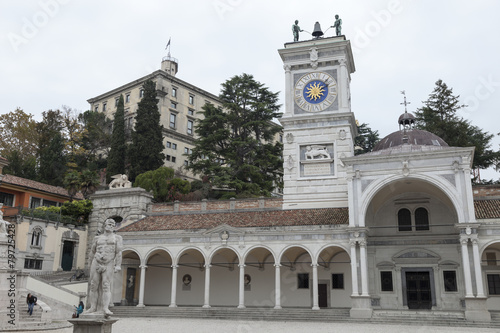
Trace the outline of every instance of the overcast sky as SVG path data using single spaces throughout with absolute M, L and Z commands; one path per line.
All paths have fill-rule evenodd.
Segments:
M 360 123 L 367 123 L 383 137 L 398 129 L 397 119 L 403 111 L 401 89 L 406 91 L 410 111 L 417 109 L 433 90 L 437 80 L 441 78 L 468 107 L 460 114 L 474 124 L 491 133 L 499 133 L 500 77 L 500 28 L 498 24 L 500 0 L 361 0 L 357 1 L 273 0 L 140 0 L 1 0 L 0 5 L 0 113 L 7 113 L 19 107 L 39 120 L 43 111 L 60 108 L 63 104 L 83 112 L 89 108 L 87 100 L 159 69 L 167 42 L 171 37 L 171 55 L 179 60 L 179 78 L 217 95 L 220 91 L 220 84 L 234 75 L 249 73 L 273 91 L 284 91 L 284 70 L 277 50 L 293 39 L 291 26 L 297 18 L 302 29 L 312 33 L 315 21 L 319 21 L 326 37 L 334 36 L 334 29 L 325 30 L 334 23 L 334 15 L 338 13 L 343 21 L 343 32 L 353 45 L 356 72 L 352 76 L 352 110 Z M 483 178 L 499 179 L 499 172 L 482 173 Z M 304 31 L 300 36 L 301 40 L 310 39 L 310 35 Z M 498 150 L 500 141 L 497 136 L 493 148 Z

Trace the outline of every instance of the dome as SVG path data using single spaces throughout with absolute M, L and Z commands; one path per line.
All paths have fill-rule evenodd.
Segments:
M 399 117 L 398 121 L 399 125 L 410 125 L 414 124 L 415 120 L 415 118 L 411 113 L 405 112 Z
M 393 147 L 404 145 L 404 144 L 425 146 L 448 147 L 448 144 L 442 139 L 438 136 L 430 132 L 413 128 L 411 129 L 407 129 L 394 132 L 388 135 L 375 145 L 373 151 L 377 151 L 387 149 Z

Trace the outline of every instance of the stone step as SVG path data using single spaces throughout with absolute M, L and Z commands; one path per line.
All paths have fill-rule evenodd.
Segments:
M 373 317 L 368 319 L 358 319 L 350 318 L 350 309 L 323 309 L 315 311 L 308 308 L 286 308 L 279 310 L 268 308 L 246 308 L 242 309 L 221 307 L 204 308 L 198 307 L 182 307 L 172 308 L 165 306 L 148 306 L 141 308 L 125 306 L 116 306 L 112 308 L 115 317 L 154 317 L 187 318 L 228 319 L 296 321 L 351 322 L 362 322 L 378 324 L 424 325 L 431 326 L 451 326 L 500 328 L 500 313 L 494 313 L 492 323 L 477 323 L 466 321 L 462 312 L 456 311 L 429 312 L 421 311 L 387 311 L 375 311 Z

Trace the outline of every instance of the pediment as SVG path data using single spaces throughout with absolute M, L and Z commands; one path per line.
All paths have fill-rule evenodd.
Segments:
M 397 254 L 393 258 L 394 262 L 399 263 L 409 263 L 407 262 L 416 263 L 438 263 L 441 259 L 439 255 L 430 251 L 423 249 L 408 249 Z
M 245 234 L 245 232 L 238 228 L 233 227 L 226 224 L 223 224 L 216 227 L 207 230 L 202 233 L 204 235 L 219 235 L 225 232 L 230 235 L 236 235 L 240 236 Z

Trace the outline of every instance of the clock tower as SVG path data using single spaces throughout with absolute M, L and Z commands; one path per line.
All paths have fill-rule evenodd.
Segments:
M 357 134 L 357 128 L 354 116 L 351 111 L 350 86 L 350 76 L 355 70 L 350 42 L 344 36 L 320 38 L 307 41 L 288 43 L 279 52 L 284 64 L 285 74 L 285 111 L 280 121 L 284 128 L 284 192 L 283 209 L 341 207 L 348 207 L 346 171 L 341 158 L 354 156 L 354 139 Z

